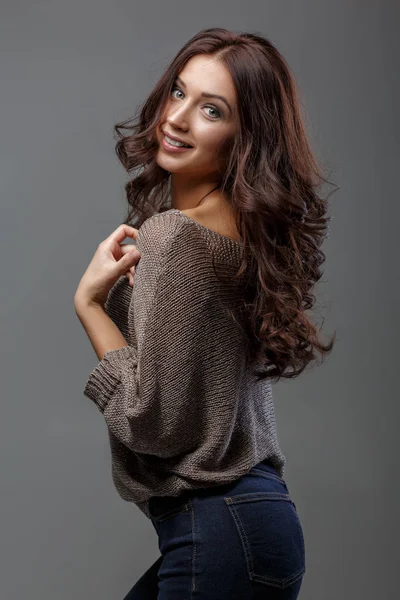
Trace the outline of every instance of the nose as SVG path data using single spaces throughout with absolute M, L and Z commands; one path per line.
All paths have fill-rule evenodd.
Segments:
M 188 119 L 187 108 L 182 104 L 175 108 L 168 113 L 167 117 L 167 121 L 171 127 L 182 130 L 183 131 L 187 131 L 189 126 Z

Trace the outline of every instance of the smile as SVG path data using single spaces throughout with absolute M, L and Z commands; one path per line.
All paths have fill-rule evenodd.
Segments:
M 164 134 L 164 136 L 168 143 L 175 146 L 180 147 L 191 147 L 187 144 L 185 144 L 169 137 L 167 134 Z
M 187 151 L 193 148 L 186 145 L 182 145 L 181 143 L 171 139 L 165 134 L 163 134 L 163 136 L 161 144 L 164 149 L 172 153 L 179 153 Z

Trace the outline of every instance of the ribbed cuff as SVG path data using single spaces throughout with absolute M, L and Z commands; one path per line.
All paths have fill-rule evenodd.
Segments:
M 95 403 L 101 412 L 104 412 L 106 406 L 113 394 L 115 389 L 121 380 L 122 373 L 127 371 L 127 362 L 129 369 L 135 372 L 137 364 L 137 349 L 133 346 L 128 345 L 106 352 L 103 357 L 90 374 L 84 388 L 83 393 Z

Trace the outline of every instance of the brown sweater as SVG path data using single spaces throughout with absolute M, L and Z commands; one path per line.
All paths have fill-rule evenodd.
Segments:
M 107 352 L 91 372 L 84 388 L 84 394 L 94 402 L 105 418 L 110 442 L 113 482 L 122 499 L 134 502 L 149 519 L 148 499 L 152 496 L 178 495 L 185 490 L 192 490 L 233 482 L 267 457 L 283 477 L 286 460 L 279 447 L 271 385 L 269 381 L 258 382 L 244 362 L 244 333 L 227 312 L 226 304 L 234 295 L 228 283 L 218 281 L 212 267 L 212 250 L 216 264 L 235 274 L 241 258 L 242 244 L 200 224 L 175 208 L 153 215 L 142 224 L 135 244 L 141 253 L 132 288 L 126 276 L 120 277 L 109 293 L 105 309 L 130 345 Z

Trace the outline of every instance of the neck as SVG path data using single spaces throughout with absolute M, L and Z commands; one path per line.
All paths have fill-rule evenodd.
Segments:
M 171 182 L 170 186 L 171 200 L 171 208 L 175 208 L 181 210 L 186 210 L 198 207 L 206 197 L 215 192 L 220 194 L 219 188 L 220 184 L 220 180 L 194 180 L 193 178 L 183 177 L 179 174 L 171 174 Z

